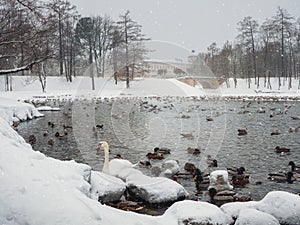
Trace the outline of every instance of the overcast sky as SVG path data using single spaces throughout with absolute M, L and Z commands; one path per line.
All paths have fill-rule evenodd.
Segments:
M 290 14 L 296 18 L 300 18 L 300 0 L 186 0 L 188 1 L 180 0 L 70 0 L 70 2 L 77 6 L 79 13 L 83 16 L 102 15 L 106 14 L 111 16 L 114 20 L 118 20 L 119 15 L 123 13 L 128 9 L 133 20 L 143 26 L 143 32 L 152 39 L 151 44 L 160 45 L 170 45 L 188 52 L 194 50 L 197 52 L 205 52 L 207 48 L 211 43 L 216 42 L 220 48 L 226 40 L 233 41 L 237 34 L 237 23 L 247 16 L 250 16 L 255 19 L 260 23 L 267 18 L 275 15 L 278 6 L 287 10 Z

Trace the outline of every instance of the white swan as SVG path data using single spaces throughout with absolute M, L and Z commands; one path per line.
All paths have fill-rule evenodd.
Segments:
M 109 146 L 107 142 L 103 141 L 102 141 L 100 142 L 99 142 L 96 148 L 99 150 L 102 148 L 104 149 L 105 157 L 105 159 L 102 171 L 107 174 L 109 174 L 113 176 L 117 176 L 120 172 L 126 168 L 131 168 L 134 166 L 130 161 L 123 159 L 116 158 L 111 160 L 109 160 Z

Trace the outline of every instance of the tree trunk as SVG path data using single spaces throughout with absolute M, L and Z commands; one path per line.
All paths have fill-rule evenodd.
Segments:
M 90 76 L 92 80 L 92 90 L 95 90 L 95 87 L 94 74 L 92 66 L 94 65 L 92 65 L 93 63 L 93 58 L 92 47 L 90 44 L 89 59 L 89 68 Z

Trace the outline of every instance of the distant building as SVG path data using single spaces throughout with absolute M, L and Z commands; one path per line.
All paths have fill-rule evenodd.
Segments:
M 154 59 L 144 60 L 143 66 L 145 71 L 146 71 L 145 76 L 149 77 L 172 78 L 187 76 L 205 76 L 209 75 L 208 70 L 204 63 L 204 60 L 197 55 L 191 55 L 187 58 L 187 62 L 180 59 L 172 60 L 156 60 Z
M 188 67 L 188 63 L 178 62 L 180 61 L 161 60 L 157 60 L 152 59 L 148 60 L 145 60 L 143 64 L 144 68 L 147 72 L 144 76 L 151 77 L 160 77 L 165 78 L 178 77 L 186 75 L 187 67 Z

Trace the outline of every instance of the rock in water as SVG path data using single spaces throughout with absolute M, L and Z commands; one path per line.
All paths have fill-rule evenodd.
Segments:
M 150 177 L 145 175 L 141 173 L 136 173 L 134 169 L 126 169 L 128 170 L 123 172 L 127 174 L 126 177 L 127 190 L 130 196 L 135 200 L 141 200 L 148 203 L 153 204 L 167 204 L 172 203 L 179 200 L 182 200 L 188 197 L 189 195 L 182 185 L 170 179 L 163 177 Z
M 120 179 L 106 174 L 101 172 L 93 171 L 91 173 L 91 182 L 90 180 L 91 186 L 91 198 L 97 200 L 101 202 L 110 202 L 120 200 L 126 189 L 126 184 Z

